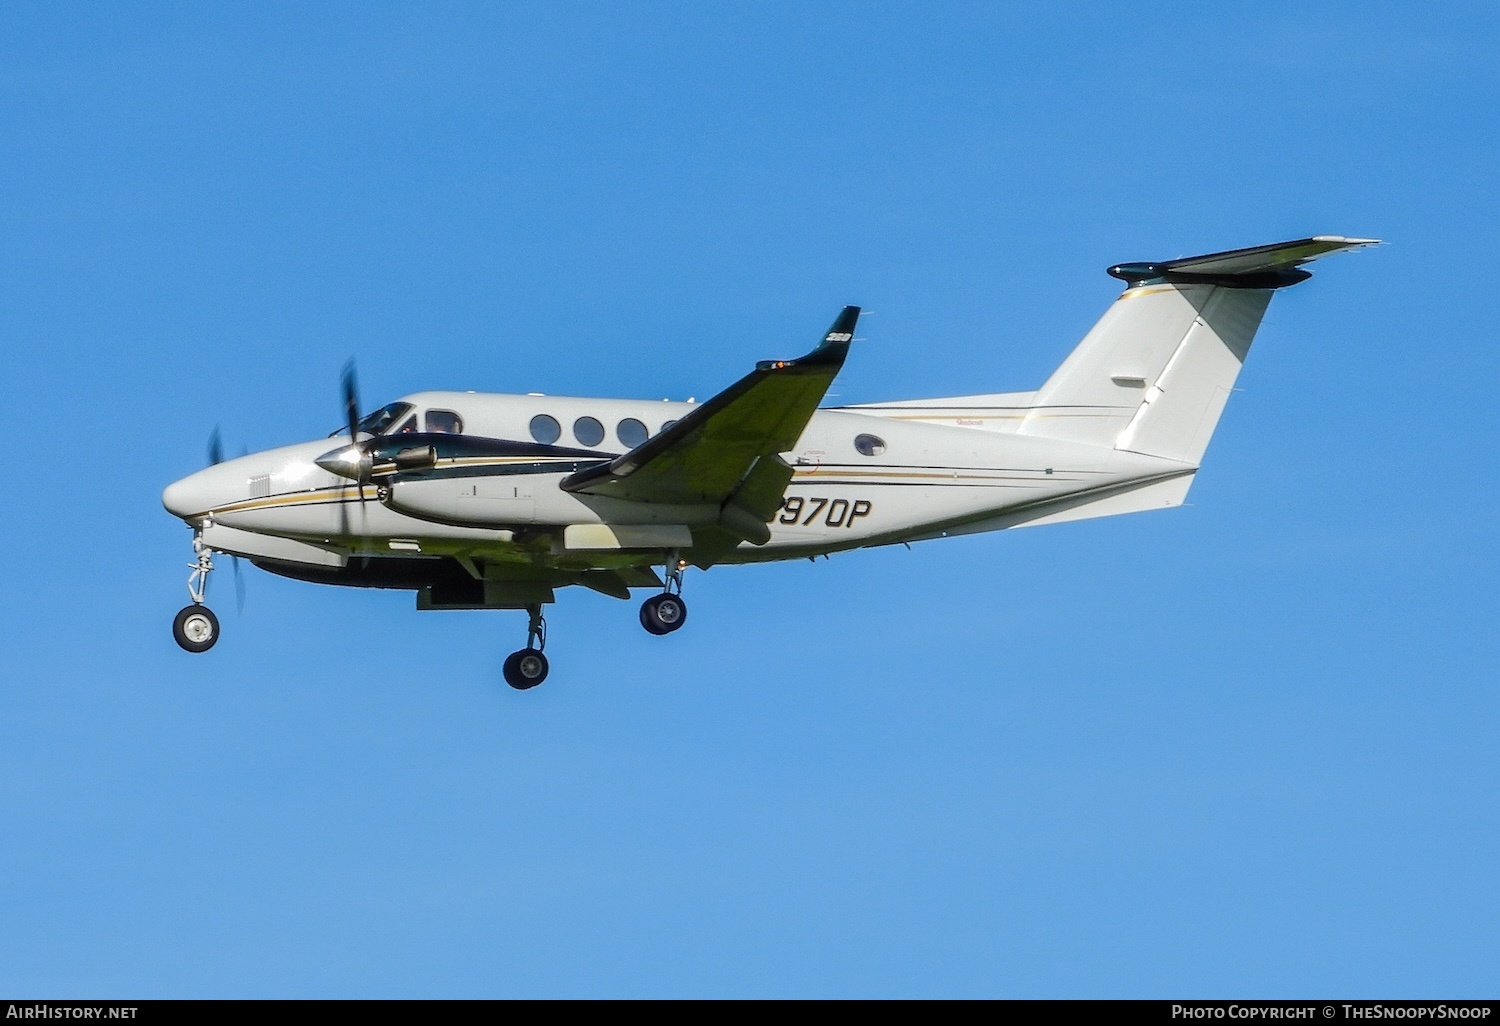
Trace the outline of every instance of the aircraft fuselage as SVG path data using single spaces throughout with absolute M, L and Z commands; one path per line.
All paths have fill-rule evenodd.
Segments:
M 194 526 L 215 525 L 354 555 L 450 555 L 478 559 L 515 559 L 520 553 L 558 566 L 659 564 L 663 548 L 679 549 L 691 560 L 691 531 L 716 524 L 721 512 L 716 503 L 640 503 L 562 491 L 559 482 L 580 469 L 605 462 L 634 447 L 620 440 L 621 424 L 631 420 L 651 435 L 694 409 L 691 403 L 428 391 L 399 399 L 418 428 L 433 410 L 459 418 L 465 436 L 509 440 L 540 450 L 530 426 L 535 418 L 548 416 L 561 432 L 544 453 L 446 461 L 417 473 L 393 475 L 385 484 L 359 484 L 318 467 L 315 461 L 340 442 L 326 438 L 228 460 L 177 482 L 163 496 L 168 509 Z M 964 531 L 965 526 L 1011 513 L 1016 524 L 1060 499 L 1186 474 L 1195 469 L 1175 461 L 1003 430 L 1007 422 L 991 414 L 984 427 L 958 427 L 958 414 L 906 409 L 897 414 L 851 409 L 818 410 L 785 460 L 794 472 L 765 544 L 743 543 L 716 561 L 739 563 L 801 557 Z M 617 530 L 619 545 L 585 525 L 644 528 L 637 535 Z M 659 544 L 679 527 L 680 545 Z

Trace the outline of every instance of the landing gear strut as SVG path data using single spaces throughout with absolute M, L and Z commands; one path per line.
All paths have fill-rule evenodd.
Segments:
M 541 684 L 547 677 L 549 670 L 548 662 L 543 652 L 546 639 L 545 619 L 540 605 L 529 605 L 527 609 L 529 616 L 528 635 L 526 647 L 508 656 L 503 665 L 503 674 L 507 683 L 516 690 L 526 690 Z
M 640 620 L 645 630 L 654 635 L 666 635 L 679 629 L 685 622 L 687 614 L 686 604 L 681 595 L 683 583 L 683 572 L 687 564 L 675 550 L 668 554 L 665 587 L 663 593 L 648 598 L 643 604 L 640 611 Z
M 198 557 L 196 564 L 189 564 L 191 572 L 188 582 L 188 590 L 193 603 L 179 611 L 173 621 L 173 636 L 179 646 L 190 653 L 202 653 L 213 647 L 219 637 L 219 623 L 214 613 L 203 604 L 209 575 L 213 569 L 211 551 L 202 542 L 201 535 L 195 534 L 194 547 Z

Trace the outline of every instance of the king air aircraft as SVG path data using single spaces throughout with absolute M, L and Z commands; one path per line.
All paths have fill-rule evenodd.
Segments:
M 1163 262 L 1120 264 L 1107 270 L 1128 287 L 1039 390 L 818 408 L 846 358 L 861 310 L 846 306 L 816 348 L 799 359 L 767 361 L 705 403 L 440 392 L 410 394 L 362 417 L 352 367 L 344 375 L 346 426 L 329 437 L 223 461 L 215 434 L 208 467 L 166 487 L 163 505 L 193 529 L 192 603 L 176 615 L 173 636 L 189 652 L 205 652 L 218 641 L 219 621 L 202 602 L 215 553 L 230 554 L 276 574 L 323 584 L 412 590 L 419 610 L 517 609 L 530 615 L 526 646 L 506 659 L 503 676 L 515 689 L 533 688 L 548 676 L 543 608 L 563 586 L 578 585 L 626 600 L 633 589 L 653 589 L 639 613 L 651 634 L 668 635 L 686 623 L 683 579 L 686 568 L 815 557 L 846 550 L 1172 507 L 1182 504 L 1273 292 L 1311 277 L 1302 265 L 1331 253 L 1372 245 L 1376 240 L 1320 237 Z

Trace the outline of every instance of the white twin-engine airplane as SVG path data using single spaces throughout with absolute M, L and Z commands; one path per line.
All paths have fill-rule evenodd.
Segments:
M 218 621 L 203 603 L 214 552 L 240 556 L 273 573 L 316 583 L 413 590 L 418 609 L 525 609 L 530 617 L 527 645 L 506 659 L 503 676 L 516 689 L 532 688 L 548 676 L 543 609 L 560 586 L 579 585 L 626 600 L 633 588 L 657 589 L 639 610 L 646 631 L 665 636 L 686 622 L 682 585 L 685 568 L 813 557 L 838 551 L 1170 507 L 1182 504 L 1273 291 L 1311 277 L 1300 266 L 1327 254 L 1374 244 L 1376 240 L 1321 237 L 1156 263 L 1121 264 L 1107 270 L 1128 287 L 1040 390 L 818 409 L 849 351 L 860 309 L 846 306 L 816 349 L 800 359 L 764 363 L 706 403 L 440 392 L 413 393 L 361 418 L 351 365 L 343 377 L 347 426 L 332 449 L 327 438 L 222 461 L 216 432 L 208 467 L 168 486 L 163 505 L 193 528 L 192 603 L 176 615 L 174 637 L 189 652 L 207 651 L 219 637 Z

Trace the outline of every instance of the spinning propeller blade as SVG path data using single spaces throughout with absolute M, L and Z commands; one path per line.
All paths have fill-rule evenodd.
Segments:
M 231 554 L 235 591 L 237 614 L 242 614 L 245 601 L 245 587 L 240 558 Z
M 235 591 L 237 613 L 243 613 L 246 589 L 240 558 L 231 554 Z M 210 435 L 207 448 L 208 461 L 210 466 L 216 465 L 224 461 L 222 438 L 220 428 L 216 425 Z M 248 446 L 243 446 L 241 456 L 249 455 Z
M 341 395 L 351 444 L 358 446 L 359 402 L 355 360 L 351 357 L 344 367 L 341 378 Z M 346 537 L 350 534 L 349 525 L 348 504 L 342 501 L 338 503 L 340 516 L 340 534 Z M 362 508 L 364 499 L 363 490 L 363 478 L 355 480 L 358 497 Z
M 352 357 L 345 365 L 342 375 L 342 398 L 351 442 L 357 442 L 357 435 L 359 419 L 359 403 L 355 363 Z

